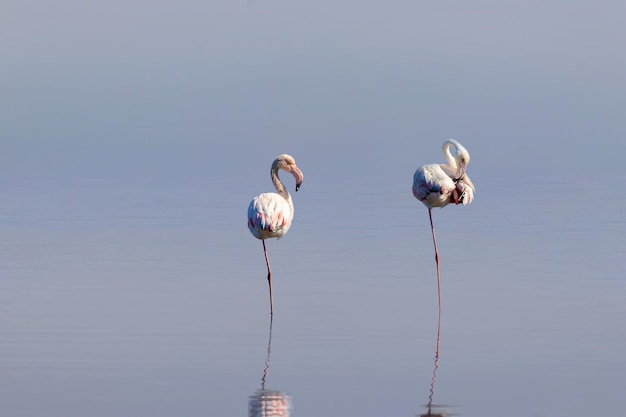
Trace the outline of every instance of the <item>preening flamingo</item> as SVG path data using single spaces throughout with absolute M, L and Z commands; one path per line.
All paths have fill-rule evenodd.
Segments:
M 263 193 L 256 196 L 250 203 L 248 210 L 248 228 L 255 237 L 262 240 L 264 253 L 268 272 L 268 279 L 270 299 L 270 311 L 273 316 L 272 275 L 269 260 L 265 243 L 265 239 L 272 238 L 280 238 L 285 235 L 291 226 L 294 215 L 294 206 L 291 197 L 278 175 L 278 171 L 281 169 L 292 174 L 296 183 L 296 193 L 299 189 L 303 179 L 303 174 L 297 166 L 294 158 L 287 154 L 280 154 L 273 162 L 271 168 L 271 179 L 278 193 Z
M 469 152 L 458 141 L 450 139 L 445 141 L 442 148 L 447 164 L 427 164 L 417 169 L 414 175 L 412 191 L 414 196 L 424 204 L 428 209 L 433 241 L 435 249 L 435 254 L 437 273 L 439 312 L 441 312 L 440 269 L 440 263 L 432 217 L 432 207 L 444 207 L 450 203 L 467 205 L 474 199 L 475 188 L 465 171 L 470 159 Z M 450 150 L 452 146 L 455 150 L 454 156 Z

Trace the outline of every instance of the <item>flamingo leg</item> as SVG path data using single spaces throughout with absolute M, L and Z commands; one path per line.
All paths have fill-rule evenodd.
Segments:
M 439 257 L 436 240 L 435 232 L 432 219 L 432 208 L 428 208 L 429 216 L 434 245 L 435 251 L 435 255 L 437 275 L 438 295 L 439 316 L 441 316 L 441 301 L 440 278 L 440 264 Z
M 272 276 L 268 255 L 264 239 L 262 239 L 263 246 L 266 263 L 268 271 L 268 275 L 267 277 L 269 286 L 270 304 L 270 311 L 272 318 L 273 316 L 273 307 L 272 286 Z

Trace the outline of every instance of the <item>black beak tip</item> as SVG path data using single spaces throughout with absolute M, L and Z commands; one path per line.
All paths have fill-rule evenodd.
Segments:
M 295 191 L 297 192 L 299 190 L 302 183 L 297 183 L 296 186 Z

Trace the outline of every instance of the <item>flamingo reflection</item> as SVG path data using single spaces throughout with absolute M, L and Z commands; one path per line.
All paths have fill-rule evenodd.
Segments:
M 426 409 L 426 413 L 420 415 L 419 417 L 444 417 L 454 415 L 443 411 L 451 407 L 447 405 L 437 404 L 433 403 L 437 377 L 437 373 L 439 368 L 440 352 L 441 319 L 441 311 L 438 316 L 437 327 L 436 348 L 435 353 L 433 374 L 432 375 L 428 398 L 428 403 L 425 405 Z
M 272 341 L 273 314 L 270 314 L 269 333 L 265 365 L 261 379 L 261 387 L 254 394 L 249 397 L 248 408 L 248 417 L 289 417 L 291 408 L 291 400 L 289 396 L 278 390 L 270 389 L 265 388 L 270 368 Z

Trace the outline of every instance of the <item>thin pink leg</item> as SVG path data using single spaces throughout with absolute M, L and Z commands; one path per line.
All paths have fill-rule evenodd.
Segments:
M 265 240 L 263 239 L 262 241 L 266 263 L 268 271 L 268 275 L 267 277 L 269 286 L 270 304 L 270 311 L 272 317 L 273 315 L 273 307 L 272 286 L 272 275 L 269 261 L 268 254 L 266 249 Z
M 440 266 L 439 257 L 436 240 L 435 232 L 432 219 L 432 210 L 433 209 L 429 208 L 429 216 L 435 251 L 436 266 L 437 272 L 438 297 L 439 315 L 441 317 L 441 300 L 440 279 Z

